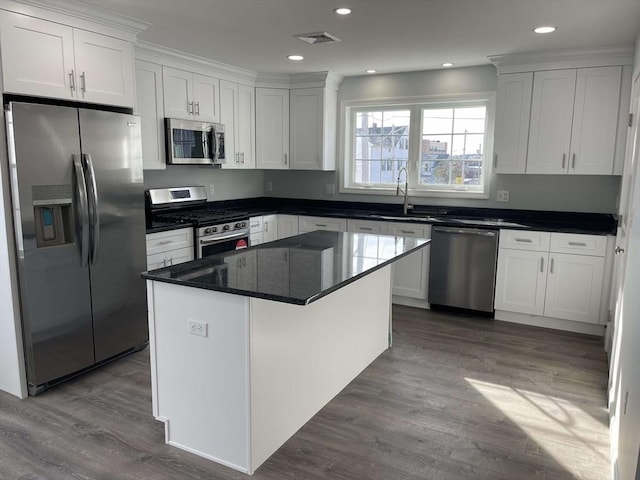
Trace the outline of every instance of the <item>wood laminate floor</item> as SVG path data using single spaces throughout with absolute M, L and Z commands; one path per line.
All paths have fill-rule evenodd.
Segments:
M 606 405 L 606 356 L 599 338 L 475 318 L 459 317 L 394 305 L 394 344 L 287 442 L 252 476 L 256 480 L 316 479 L 443 480 L 474 479 L 599 480 L 609 478 L 609 446 Z M 133 479 L 138 480 L 247 479 L 245 475 L 164 444 L 164 426 L 152 418 L 148 351 L 142 351 L 53 389 L 40 396 L 20 401 L 0 391 L 0 479 Z

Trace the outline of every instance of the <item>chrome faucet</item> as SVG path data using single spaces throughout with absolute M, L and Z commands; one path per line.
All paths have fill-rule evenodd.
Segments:
M 408 173 L 406 167 L 401 167 L 398 172 L 397 185 L 396 195 L 399 196 L 401 192 L 404 196 L 403 209 L 403 215 L 407 215 L 409 209 L 413 209 L 413 206 L 408 204 Z M 400 186 L 400 179 L 402 171 L 406 172 L 405 173 L 405 182 L 404 191 Z

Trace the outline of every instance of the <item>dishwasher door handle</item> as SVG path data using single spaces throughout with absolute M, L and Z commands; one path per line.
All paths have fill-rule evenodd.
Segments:
M 438 227 L 434 227 L 433 231 L 445 233 L 449 233 L 469 235 L 473 235 L 491 237 L 496 237 L 496 232 L 494 231 L 484 230 L 464 228 L 456 228 Z

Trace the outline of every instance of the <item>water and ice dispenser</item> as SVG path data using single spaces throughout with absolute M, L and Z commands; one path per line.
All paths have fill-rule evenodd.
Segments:
M 70 185 L 39 186 L 32 186 L 32 197 L 33 201 L 36 242 L 38 248 L 74 243 L 74 228 L 72 194 Z

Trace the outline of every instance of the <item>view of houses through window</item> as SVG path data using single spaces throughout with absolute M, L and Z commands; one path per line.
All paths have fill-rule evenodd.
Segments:
M 419 105 L 407 107 L 387 107 L 378 109 L 353 107 L 350 136 L 353 156 L 350 160 L 350 185 L 356 187 L 361 186 L 387 188 L 395 186 L 401 167 L 408 169 L 410 186 L 414 189 L 431 190 L 452 190 L 482 192 L 484 183 L 485 135 L 487 120 L 487 104 L 472 103 L 441 106 Z M 420 132 L 419 147 L 413 145 L 415 132 Z M 417 117 L 420 123 L 417 128 L 410 123 Z

